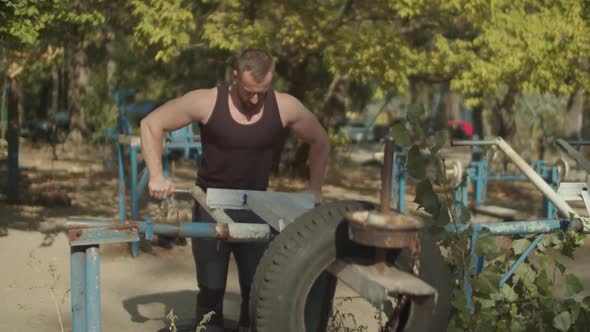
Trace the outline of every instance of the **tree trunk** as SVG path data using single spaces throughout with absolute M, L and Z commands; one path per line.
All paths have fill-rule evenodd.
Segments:
M 10 86 L 15 88 L 15 91 L 13 91 L 17 94 L 16 103 L 17 101 L 16 107 L 18 114 L 17 119 L 19 128 L 21 128 L 23 124 L 23 120 L 25 119 L 25 113 L 24 115 L 25 109 L 24 105 L 23 90 L 21 84 L 18 84 L 14 83 L 16 84 Z
M 48 110 L 48 114 L 49 118 L 53 118 L 54 115 L 58 112 L 59 98 L 59 90 L 60 84 L 58 67 L 55 61 L 51 66 L 51 87 L 50 106 Z
M 18 105 L 20 104 L 18 91 L 20 90 L 19 83 L 14 77 L 9 80 L 10 88 L 7 96 L 8 118 L 7 134 L 8 152 L 8 157 L 7 164 L 8 174 L 6 191 L 7 195 L 7 199 L 9 203 L 17 203 L 19 199 L 19 165 L 18 161 L 19 151 L 19 116 Z
M 584 97 L 584 93 L 582 89 L 577 89 L 574 93 L 570 98 L 568 102 L 567 111 L 564 115 L 564 120 L 563 125 L 561 129 L 560 136 L 567 138 L 577 139 L 581 137 L 583 126 L 583 115 Z
M 86 52 L 83 46 L 83 41 L 79 41 L 75 46 L 70 55 L 70 71 L 68 93 L 68 102 L 71 119 L 70 126 L 71 131 L 69 139 L 79 144 L 88 133 L 87 124 L 87 113 L 83 101 L 83 97 L 88 93 L 89 85 L 89 77 L 87 65 L 87 57 Z
M 443 122 L 438 125 L 446 125 L 447 122 L 451 120 L 461 120 L 460 107 L 461 98 L 458 94 L 449 90 L 445 95 L 444 110 L 445 110 L 444 114 L 445 115 L 441 117 Z
M 516 100 L 517 93 L 516 90 L 511 88 L 507 93 L 502 102 L 498 107 L 495 113 L 494 111 L 494 116 L 498 125 L 498 130 L 497 135 L 507 140 L 512 139 L 516 131 L 516 120 L 514 114 L 514 107 Z
M 6 137 L 8 117 L 7 116 L 7 110 L 9 94 L 7 90 L 9 87 L 9 79 L 5 78 L 3 82 L 2 89 L 0 95 L 2 97 L 0 105 L 0 139 L 5 139 Z M 6 77 L 4 73 L 0 73 L 2 78 Z
M 476 134 L 479 139 L 484 139 L 485 137 L 483 121 L 483 106 L 479 104 L 475 106 L 474 106 L 472 110 L 473 114 L 473 124 L 474 134 L 475 136 Z
M 275 147 L 273 154 L 273 162 L 272 173 L 277 174 L 284 168 L 288 168 L 291 173 L 299 175 L 305 174 L 306 158 L 305 150 L 307 147 L 297 142 L 291 142 L 291 144 L 287 144 L 289 136 L 289 131 L 285 129 Z M 296 63 L 291 62 L 287 59 L 280 59 L 276 65 L 276 71 L 289 82 L 288 93 L 302 101 L 306 90 L 306 71 L 308 62 L 307 59 Z M 291 153 L 284 155 L 284 151 L 287 147 Z
M 325 127 L 329 124 L 334 114 L 333 108 L 329 107 L 330 103 L 335 96 L 337 91 L 337 89 L 341 82 L 347 78 L 340 75 L 335 75 L 329 85 L 328 89 L 317 108 L 318 112 L 316 114 L 320 123 Z

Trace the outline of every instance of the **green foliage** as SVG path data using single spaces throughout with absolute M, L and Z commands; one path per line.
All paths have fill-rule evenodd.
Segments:
M 571 230 L 546 235 L 534 249 L 534 262 L 527 257 L 507 282 L 499 289 L 500 280 L 531 245 L 530 238 L 514 238 L 510 250 L 500 249 L 495 236 L 485 227 L 480 230 L 474 247 L 476 255 L 486 257 L 482 272 L 477 275 L 470 253 L 474 228 L 469 222 L 470 217 L 468 208 L 453 201 L 453 188 L 447 187 L 444 177 L 444 161 L 436 154 L 446 141 L 446 135 L 439 133 L 425 139 L 420 139 L 414 134 L 415 143 L 408 150 L 407 172 L 419 179 L 416 188 L 416 203 L 433 217 L 429 226 L 448 254 L 447 258 L 450 265 L 455 267 L 459 277 L 453 291 L 452 316 L 447 331 L 577 331 L 581 329 L 580 323 L 587 322 L 590 316 L 590 297 L 580 301 L 576 299 L 583 288 L 579 279 L 562 265 L 556 252 L 572 257 L 575 249 L 580 246 L 583 236 Z M 408 112 L 407 126 L 395 126 L 394 136 L 398 138 L 412 137 L 412 131 L 417 133 L 416 127 L 419 123 L 419 111 Z M 442 232 L 443 226 L 459 229 L 462 224 L 466 230 L 458 232 Z M 468 299 L 462 287 L 469 282 L 472 287 L 472 296 Z M 434 165 L 439 171 L 426 171 L 424 165 Z M 563 287 L 557 287 L 558 280 L 563 280 Z M 473 306 L 468 307 L 468 300 Z
M 134 37 L 137 44 L 143 47 L 152 46 L 156 46 L 158 50 L 155 55 L 155 59 L 165 62 L 171 61 L 173 57 L 178 56 L 184 46 L 190 42 L 190 33 L 195 27 L 195 25 L 192 8 L 192 1 L 182 0 L 152 0 L 148 1 L 138 0 L 131 0 L 130 4 L 133 8 L 132 14 L 140 19 L 134 29 Z

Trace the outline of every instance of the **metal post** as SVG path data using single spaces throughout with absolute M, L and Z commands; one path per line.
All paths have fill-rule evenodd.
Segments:
M 395 164 L 394 171 L 394 176 L 393 180 L 397 185 L 397 208 L 400 213 L 405 213 L 405 195 L 406 189 L 405 164 L 405 156 L 398 155 L 394 160 Z
M 163 171 L 163 175 L 165 178 L 169 178 L 169 164 L 168 153 L 164 152 L 162 156 L 162 163 Z
M 130 144 L 129 148 L 130 150 L 131 185 L 131 211 L 133 220 L 139 220 L 138 203 L 138 177 L 137 152 L 138 146 L 136 145 Z M 139 242 L 132 242 L 130 246 L 133 256 L 138 256 L 140 252 L 139 246 Z
M 474 194 L 475 195 L 474 200 L 474 205 L 480 205 L 485 198 L 485 191 L 487 184 L 485 178 L 487 175 L 487 161 L 484 160 L 474 163 L 475 171 Z
M 382 173 L 381 200 L 381 211 L 386 212 L 390 211 L 392 194 L 392 189 L 390 185 L 392 181 L 393 169 L 393 162 L 395 157 L 394 150 L 395 142 L 391 140 L 387 139 L 385 143 L 384 159 Z
M 547 173 L 547 180 L 553 190 L 557 190 L 560 181 L 559 176 L 559 172 L 557 167 L 551 167 L 543 173 Z M 557 212 L 553 204 L 548 200 L 546 196 L 543 196 L 543 210 L 545 218 L 555 218 Z
M 125 194 L 125 185 L 124 164 L 123 153 L 122 149 L 122 145 L 117 138 L 116 144 L 117 148 L 118 158 L 118 175 L 119 207 L 119 219 L 122 221 L 126 219 Z
M 464 199 L 463 194 L 466 187 L 465 185 L 461 185 L 455 189 L 453 196 L 453 202 L 452 206 L 454 217 L 455 215 L 456 223 L 459 225 L 463 224 L 462 223 L 462 209 L 465 203 L 463 199 Z
M 80 246 L 70 247 L 71 263 L 71 300 L 72 322 L 72 332 L 84 332 L 86 329 L 86 295 L 85 291 L 86 267 L 86 247 Z
M 91 246 L 86 249 L 86 292 L 86 332 L 101 332 L 101 312 L 100 289 L 100 261 L 99 248 L 96 244 L 95 246 Z
M 137 189 L 138 191 L 138 180 L 137 176 L 138 171 L 137 160 L 137 147 L 131 144 L 129 148 L 130 150 L 130 163 L 131 163 L 130 167 L 131 175 L 130 173 L 131 193 L 131 211 L 133 220 L 139 220 L 138 204 L 137 200 L 138 194 Z

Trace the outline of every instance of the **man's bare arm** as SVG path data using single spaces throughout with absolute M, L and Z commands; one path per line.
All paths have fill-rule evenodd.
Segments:
M 151 196 L 158 199 L 162 199 L 171 194 L 174 189 L 172 183 L 164 178 L 163 173 L 161 157 L 162 157 L 164 132 L 173 131 L 188 125 L 193 122 L 203 121 L 207 114 L 209 103 L 212 109 L 215 98 L 210 90 L 195 90 L 175 99 L 170 100 L 141 120 L 141 135 L 142 153 L 148 169 L 150 176 L 148 187 Z M 213 102 L 208 101 L 213 97 Z
M 310 146 L 308 159 L 310 175 L 310 189 L 317 197 L 317 199 L 321 199 L 321 188 L 323 184 L 329 155 L 330 147 L 328 135 L 313 113 L 308 110 L 295 98 L 286 94 L 280 94 L 280 107 L 283 124 L 289 127 L 296 135 Z

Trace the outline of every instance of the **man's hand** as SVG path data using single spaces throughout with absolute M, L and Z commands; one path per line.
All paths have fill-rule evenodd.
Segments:
M 165 199 L 170 196 L 174 194 L 174 184 L 170 180 L 160 176 L 161 177 L 150 178 L 148 185 L 149 195 L 154 198 L 160 200 Z

